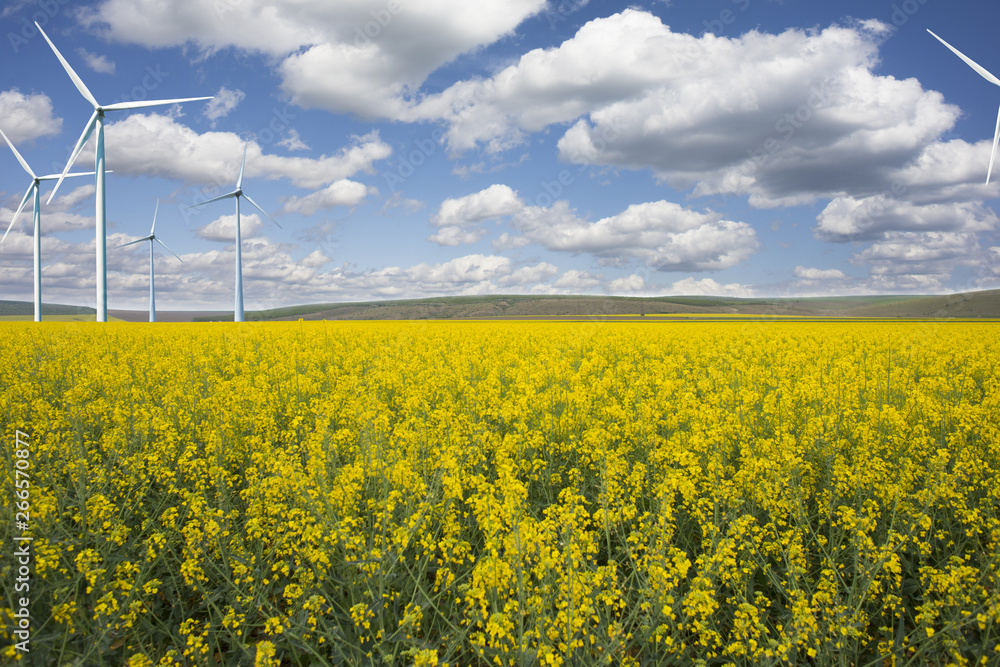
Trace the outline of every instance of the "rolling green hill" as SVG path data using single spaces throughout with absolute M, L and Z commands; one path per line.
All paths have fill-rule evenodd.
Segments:
M 365 320 L 533 318 L 557 318 L 676 315 L 794 317 L 871 318 L 1000 318 L 1000 289 L 947 295 L 911 296 L 890 295 L 801 298 L 739 298 L 698 296 L 624 297 L 534 295 L 472 296 L 301 305 L 246 313 L 247 320 Z M 94 308 L 43 303 L 43 318 L 57 320 L 93 320 Z M 232 312 L 163 311 L 158 319 L 165 321 L 232 321 Z M 30 320 L 33 313 L 32 303 L 0 300 L 0 320 Z M 146 321 L 146 311 L 115 311 L 113 319 Z
M 871 296 L 804 298 L 652 297 L 646 298 L 618 297 L 529 295 L 444 297 L 426 299 L 306 305 L 247 313 L 247 320 L 344 319 L 445 319 L 533 318 L 636 315 L 744 315 L 820 317 L 930 318 L 1000 318 L 1000 289 L 977 292 L 937 296 Z
M 88 307 L 42 303 L 41 314 L 43 318 L 59 321 L 83 321 L 96 319 L 96 309 Z M 17 321 L 32 321 L 34 314 L 34 302 L 28 302 L 5 300 L 0 300 L 0 320 Z

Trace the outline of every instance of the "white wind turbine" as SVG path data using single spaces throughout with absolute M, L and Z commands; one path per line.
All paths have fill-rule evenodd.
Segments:
M 124 102 L 101 106 L 36 21 L 35 25 L 48 43 L 80 93 L 93 106 L 94 111 L 72 153 L 63 172 L 49 198 L 49 203 L 66 175 L 96 128 L 97 140 L 95 161 L 96 183 L 96 275 L 97 322 L 107 322 L 107 272 L 106 249 L 105 164 L 104 119 L 106 111 L 119 111 L 192 101 L 211 99 L 207 97 Z
M 928 29 L 928 32 L 964 61 L 985 79 L 995 85 L 1000 86 L 1000 80 L 984 68 L 963 54 L 933 32 Z M 986 183 L 989 184 L 996 156 L 998 144 L 1000 141 L 1000 111 L 998 111 L 998 116 L 988 173 Z
M 236 184 L 236 188 L 233 192 L 213 198 L 190 207 L 200 206 L 228 198 L 236 198 L 236 223 L 235 242 L 236 254 L 234 322 L 244 322 L 244 316 L 241 239 L 240 202 L 240 197 L 243 197 L 265 216 L 281 229 L 282 227 L 253 200 L 242 190 L 243 177 L 248 141 L 244 148 L 243 157 Z
M 158 243 L 178 259 L 183 262 L 181 258 L 164 244 L 155 234 L 155 226 L 158 209 L 158 200 L 154 211 L 154 215 L 151 229 L 149 235 L 140 239 L 117 246 L 119 248 L 131 245 L 145 241 L 149 241 L 150 294 L 149 301 L 149 322 L 156 322 L 155 305 L 154 266 L 154 251 L 153 242 Z
M 19 215 L 26 205 L 29 197 L 33 198 L 34 240 L 34 321 L 41 322 L 41 257 L 40 226 L 41 222 L 40 209 L 40 182 L 47 180 L 56 180 L 62 177 L 56 174 L 43 176 L 37 176 L 14 146 L 6 135 L 0 129 L 0 134 L 6 142 L 23 168 L 31 176 L 32 180 L 19 206 L 14 214 L 0 243 L 4 241 Z M 63 175 L 70 177 L 91 175 L 95 172 L 83 172 Z

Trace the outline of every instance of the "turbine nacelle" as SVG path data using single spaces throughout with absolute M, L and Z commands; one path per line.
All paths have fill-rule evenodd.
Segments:
M 152 223 L 150 234 L 146 236 L 136 240 L 116 246 L 116 249 L 132 245 L 146 241 L 158 243 L 172 255 L 182 262 L 184 261 L 180 256 L 175 253 L 155 235 L 155 227 L 158 210 L 159 201 L 157 200 Z
M 248 195 L 243 191 L 242 186 L 248 143 L 246 141 L 241 164 L 237 179 L 236 188 L 232 192 L 212 198 L 202 202 L 187 207 L 188 209 L 201 206 L 218 201 L 230 198 L 238 198 L 242 197 L 255 207 L 259 212 L 281 229 L 284 228 Z

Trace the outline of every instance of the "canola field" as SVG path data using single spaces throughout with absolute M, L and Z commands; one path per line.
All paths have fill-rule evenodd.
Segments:
M 45 665 L 841 665 L 997 665 L 1000 653 L 1000 324 L 967 322 L 842 323 L 664 322 L 505 322 L 178 324 L 0 323 L 0 447 L 4 454 L 0 565 L 3 662 Z M 18 560 L 10 556 L 24 534 L 30 541 L 30 653 L 18 650 Z M 15 487 L 17 468 L 31 476 L 28 489 Z M 25 530 L 14 521 L 19 507 L 31 514 Z

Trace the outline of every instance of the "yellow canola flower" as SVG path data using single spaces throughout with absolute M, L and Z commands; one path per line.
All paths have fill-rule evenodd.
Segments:
M 308 646 L 321 656 L 350 645 L 347 663 L 582 664 L 712 663 L 800 664 L 857 655 L 862 663 L 960 664 L 992 660 L 1000 614 L 1000 425 L 1000 332 L 994 322 L 692 322 L 663 319 L 653 322 L 398 322 L 157 325 L 0 325 L 0 412 L 5 434 L 27 429 L 32 438 L 33 600 L 49 600 L 31 610 L 65 634 L 65 662 L 108 652 L 108 663 L 200 664 L 225 661 L 271 664 Z M 12 610 L 5 610 L 4 639 L 10 640 Z

